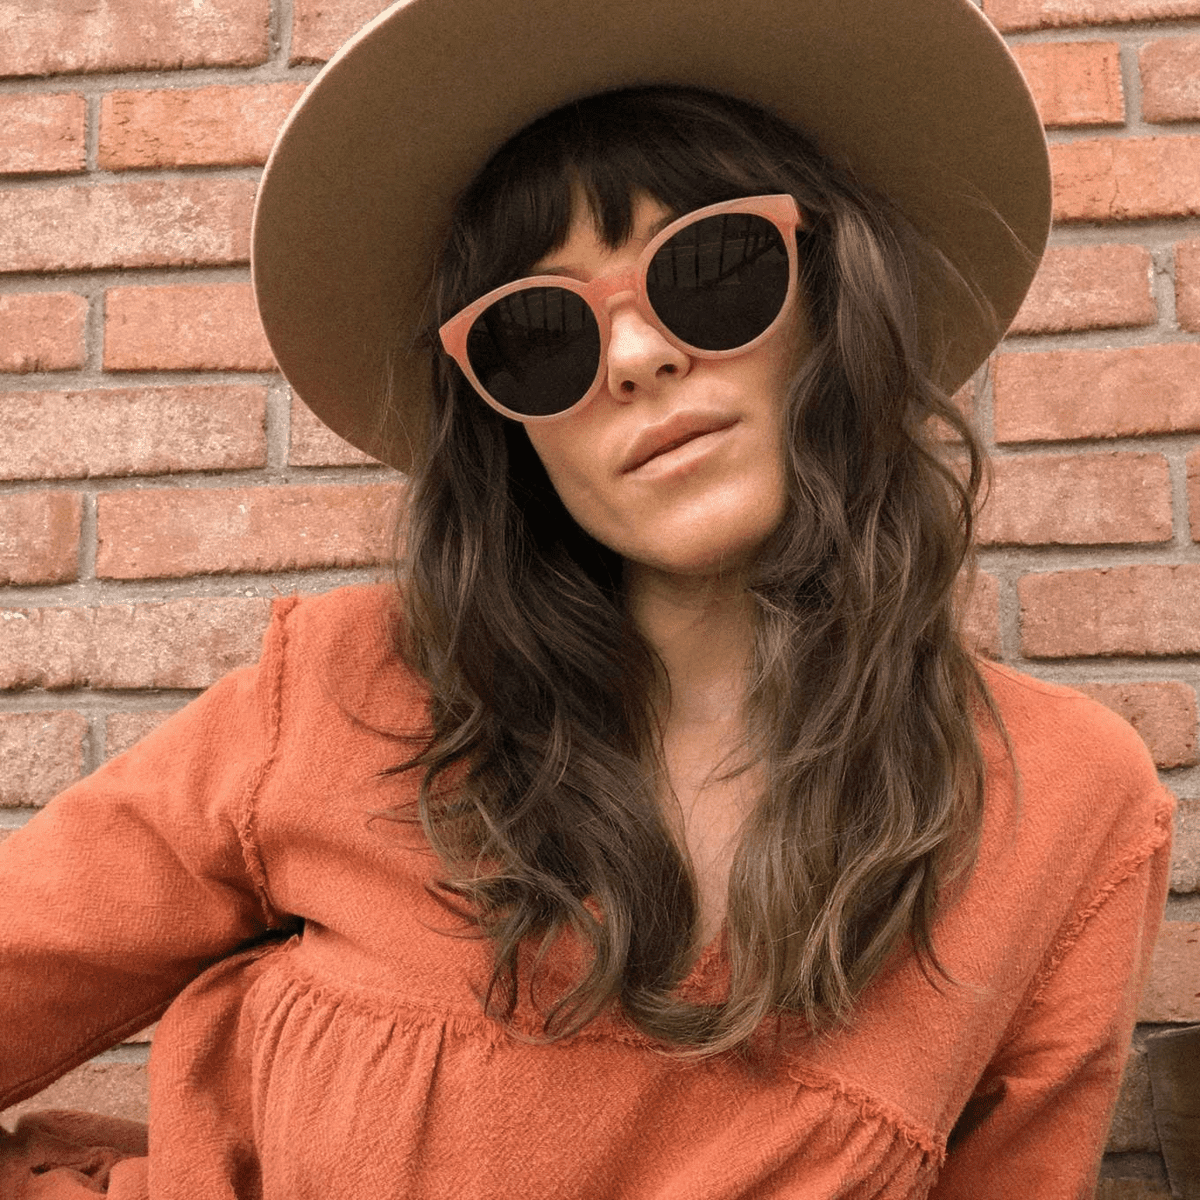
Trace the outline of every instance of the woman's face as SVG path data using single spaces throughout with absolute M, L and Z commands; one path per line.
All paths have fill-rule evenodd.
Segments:
M 744 354 L 722 359 L 693 358 L 670 343 L 640 316 L 630 294 L 613 301 L 605 387 L 588 403 L 557 421 L 526 425 L 528 435 L 562 501 L 579 525 L 630 563 L 669 575 L 700 576 L 741 572 L 781 521 L 785 507 L 784 419 L 788 379 L 804 338 L 800 305 L 772 338 Z M 656 201 L 644 196 L 635 200 L 633 236 L 615 252 L 603 246 L 584 205 L 578 205 L 566 242 L 529 273 L 563 273 L 584 281 L 629 269 L 668 214 Z

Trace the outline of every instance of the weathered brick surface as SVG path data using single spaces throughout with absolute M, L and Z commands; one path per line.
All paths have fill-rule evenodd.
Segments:
M 1187 331 L 1200 332 L 1200 241 L 1181 242 L 1176 246 L 1175 257 L 1176 312 L 1179 325 Z
M 306 405 L 293 394 L 290 411 L 290 434 L 289 463 L 298 466 L 330 466 L 375 464 L 376 460 L 355 448 L 321 422 Z
M 86 298 L 71 292 L 37 292 L 0 295 L 0 372 L 23 373 L 81 368 L 85 360 L 84 332 L 88 306 Z
M 1200 541 L 1200 449 L 1189 453 L 1186 460 L 1189 521 L 1193 541 Z
M 1050 150 L 1054 181 L 1054 216 L 1058 222 L 1097 221 L 1103 222 L 1194 216 L 1200 214 L 1200 137 L 1166 136 L 1135 139 L 1096 139 L 1052 145 Z
M 227 370 L 272 371 L 275 362 L 263 333 L 249 283 L 121 287 L 111 289 L 106 293 L 103 362 L 107 370 Z
M 340 0 L 339 4 L 327 0 L 295 0 L 290 61 L 294 63 L 319 62 L 328 59 L 340 45 L 361 27 L 387 7 L 389 0 Z
M 1171 889 L 1177 893 L 1186 894 L 1200 892 L 1200 799 L 1179 798 L 1175 824 L 1175 837 L 1172 849 Z
M 85 127 L 86 103 L 83 96 L 77 93 L 44 95 L 17 94 L 0 96 L 0 128 L 5 132 L 0 141 L 0 175 L 78 172 L 85 168 Z
M 0 272 L 78 270 L 106 268 L 235 264 L 248 260 L 250 218 L 255 185 L 252 180 L 231 178 L 187 178 L 0 190 Z
M 1094 329 L 1151 325 L 1158 316 L 1151 289 L 1152 260 L 1149 251 L 1138 245 L 1105 245 L 1049 249 L 1031 288 L 1010 329 L 1010 333 L 1028 335 Z
M 112 713 L 105 718 L 105 757 L 110 758 L 124 752 L 159 726 L 174 710 L 155 709 L 142 711 Z
M 983 0 L 983 10 L 997 27 L 1006 32 L 1030 29 L 1040 29 L 1098 24 L 1181 19 L 1200 17 L 1200 0 Z
M 43 804 L 80 777 L 83 766 L 83 747 L 88 728 L 86 719 L 77 712 L 0 713 L 0 808 Z
M 1160 123 L 1200 119 L 1200 37 L 1156 39 L 1142 47 L 1139 54 L 1139 66 L 1142 85 L 1142 110 L 1145 121 Z
M 270 84 L 145 91 L 121 91 L 105 94 L 101 104 L 98 165 L 111 170 L 216 165 L 259 165 L 264 164 L 279 126 L 304 89 L 302 84 Z
M 1164 921 L 1156 944 L 1150 976 L 1140 1005 L 1138 1021 L 1154 1023 L 1191 1023 L 1200 1021 L 1200 922 Z
M 1162 455 L 1135 453 L 1086 454 L 1082 455 L 1031 455 L 1000 458 L 994 462 L 994 486 L 980 517 L 978 539 L 981 544 L 1117 544 L 1162 542 L 1171 539 L 1171 499 L 1168 463 Z
M 83 687 L 196 689 L 206 687 L 234 668 L 256 661 L 269 614 L 269 600 L 253 598 L 186 599 L 84 608 L 0 609 L 0 688 L 10 689 Z
M 1197 703 L 1194 689 L 1183 683 L 1170 682 L 1108 683 L 1077 684 L 1079 690 L 1099 701 L 1129 721 L 1144 740 L 1157 766 L 1163 768 L 1195 765 L 1200 759 L 1197 754 Z
M 25 3 L 11 1 L 0 5 L 0 76 L 35 76 L 59 73 L 131 70 L 172 70 L 185 67 L 250 65 L 267 60 L 269 0 L 123 0 L 119 3 L 82 3 L 41 0 Z
M 1076 570 L 1025 575 L 1017 584 L 1021 604 L 1022 653 L 1033 658 L 1126 654 L 1144 656 L 1200 653 L 1200 565 L 1161 566 L 1142 564 L 1133 566 Z
M 1171 1192 L 1165 1183 L 1142 1179 L 1118 1178 L 1100 1178 L 1095 1195 L 1095 1200 L 1170 1200 Z
M 1113 437 L 1200 430 L 1200 390 L 1195 385 L 1200 373 L 1200 344 L 1183 343 L 1112 350 L 1073 350 L 1023 354 L 999 354 L 994 361 L 994 430 L 998 443 Z
M 1027 43 L 1013 46 L 1012 50 L 1033 92 L 1043 123 L 1048 127 L 1121 125 L 1125 119 L 1125 105 L 1117 43 L 1088 41 L 1067 43 Z
M 266 453 L 264 429 L 266 388 L 251 386 L 195 386 L 12 393 L 5 397 L 4 408 L 8 436 L 0 440 L 0 479 L 31 479 L 164 473 L 187 470 L 242 469 L 264 465 Z
M 82 498 L 75 492 L 38 491 L 0 495 L 0 584 L 44 584 L 70 581 L 77 577 L 82 508 Z
M 95 1060 L 78 1067 L 36 1095 L 1 1112 L 0 1118 L 6 1126 L 12 1127 L 21 1115 L 37 1111 L 61 1109 L 88 1112 L 146 1122 L 148 1115 L 148 1084 L 145 1064 Z
M 349 567 L 376 564 L 384 560 L 397 491 L 393 485 L 329 486 L 111 491 L 98 499 L 98 533 L 97 576 L 108 578 L 178 577 L 221 572 L 258 572 L 327 567 Z

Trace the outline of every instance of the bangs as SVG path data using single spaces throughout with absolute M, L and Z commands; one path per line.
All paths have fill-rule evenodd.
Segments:
M 675 217 L 711 203 L 785 189 L 777 167 L 748 153 L 744 104 L 685 89 L 651 88 L 600 94 L 561 108 L 528 126 L 500 149 L 464 195 L 458 214 L 460 262 L 466 267 L 454 302 L 461 305 L 493 288 L 529 273 L 531 266 L 566 243 L 579 198 L 583 199 L 602 244 L 614 251 L 632 234 L 635 199 L 646 194 Z M 728 121 L 713 109 L 713 100 L 730 111 Z M 775 119 L 757 109 L 749 109 L 761 121 L 774 123 Z

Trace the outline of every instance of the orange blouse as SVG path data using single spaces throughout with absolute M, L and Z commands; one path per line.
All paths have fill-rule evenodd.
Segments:
M 370 816 L 416 794 L 416 776 L 380 777 L 411 752 L 403 736 L 424 725 L 424 690 L 391 653 L 392 591 L 379 586 L 278 602 L 259 665 L 229 675 L 138 745 L 55 799 L 0 849 L 0 1109 L 32 1095 L 75 1066 L 161 1017 L 150 1056 L 149 1152 L 126 1128 L 81 1114 L 0 1134 L 0 1195 L 8 1200 L 85 1198 L 106 1185 L 111 1200 L 329 1200 L 610 1197 L 650 1200 L 786 1198 L 1049 1200 L 1090 1197 L 1167 888 L 1172 803 L 1137 736 L 1121 719 L 1079 694 L 989 664 L 985 670 L 1012 737 L 1023 790 L 1016 801 L 1010 767 L 994 745 L 982 853 L 970 882 L 937 919 L 935 947 L 957 982 L 935 989 L 906 951 L 869 988 L 848 1031 L 813 1040 L 796 1017 L 782 1014 L 766 1064 L 725 1055 L 690 1065 L 668 1057 L 611 1010 L 572 1039 L 544 1046 L 520 1038 L 483 1015 L 477 997 L 489 971 L 488 943 L 470 939 L 423 887 L 438 866 L 419 829 Z M 718 938 L 682 986 L 698 995 L 720 994 L 725 964 Z M 533 1008 L 523 996 L 516 1030 L 537 1030 Z M 570 971 L 571 944 L 557 944 L 551 970 Z

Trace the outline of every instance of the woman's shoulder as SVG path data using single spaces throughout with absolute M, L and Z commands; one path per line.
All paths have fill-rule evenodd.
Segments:
M 1173 797 L 1159 781 L 1155 765 L 1140 735 L 1126 719 L 1080 690 L 1042 680 L 1000 664 L 985 661 L 980 667 L 1004 724 L 1016 772 L 1022 825 L 1083 844 L 1102 839 L 1114 850 L 1119 847 L 1148 849 L 1161 840 L 1162 828 L 1169 828 Z
M 1066 762 L 1100 762 L 1109 770 L 1128 770 L 1139 778 L 1155 772 L 1143 739 L 1126 719 L 1097 700 L 1072 687 L 1049 682 L 995 662 L 981 662 L 981 671 L 1014 746 L 1025 757 L 1051 757 Z
M 402 618 L 399 591 L 395 584 L 345 586 L 325 593 L 282 598 L 274 602 L 271 625 L 264 641 L 263 665 L 276 670 L 283 699 L 290 708 L 333 707 L 358 722 L 384 732 L 410 729 L 415 709 L 423 711 L 428 689 L 403 659 L 399 638 Z
M 399 591 L 395 584 L 377 583 L 345 586 L 321 593 L 297 594 L 276 599 L 272 606 L 273 624 L 284 626 L 288 638 L 301 638 L 312 647 L 356 644 L 368 649 L 392 644 L 400 618 Z

